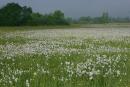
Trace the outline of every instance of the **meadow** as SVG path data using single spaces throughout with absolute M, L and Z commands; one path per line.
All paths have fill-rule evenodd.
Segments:
M 0 30 L 0 87 L 130 87 L 130 28 L 128 27 L 123 28 L 123 27 L 118 28 L 114 26 L 106 28 L 102 27 L 94 28 L 86 28 L 88 26 L 83 26 L 82 28 L 73 28 L 51 29 L 43 29 L 40 26 L 39 29 L 32 29 L 28 27 L 30 29 L 24 29 L 24 27 L 20 30 L 7 27 Z

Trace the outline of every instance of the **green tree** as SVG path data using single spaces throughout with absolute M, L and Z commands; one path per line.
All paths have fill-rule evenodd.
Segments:
M 27 22 L 31 17 L 32 9 L 30 8 L 25 7 L 21 7 L 19 4 L 15 3 L 8 3 L 7 5 L 0 9 L 0 21 L 1 19 L 0 24 L 2 26 L 17 26 L 26 24 Z
M 43 21 L 43 15 L 42 15 L 39 13 L 32 13 L 31 16 L 31 20 L 29 21 L 29 25 L 43 25 L 44 24 Z
M 32 17 L 31 16 L 32 12 L 32 8 L 24 6 L 23 8 L 22 6 L 21 16 L 20 14 L 21 21 L 21 25 L 28 25 L 28 22 L 31 21 Z
M 16 3 L 8 3 L 8 4 L 0 9 L 0 26 L 14 26 L 29 25 L 65 25 L 70 23 L 68 22 L 67 21 L 64 16 L 64 13 L 59 10 L 55 11 L 54 13 L 48 14 L 43 15 L 39 13 L 36 13 L 32 12 L 32 8 L 24 6 L 25 7 L 23 7 Z
M 55 22 L 52 24 L 59 25 L 57 24 L 62 25 L 69 24 L 66 19 L 65 20 L 64 13 L 62 11 L 58 10 L 56 10 L 52 15 L 53 17 L 52 18 L 53 20 L 51 21 Z
M 81 22 L 79 23 L 92 23 L 92 18 L 89 16 L 85 17 L 80 17 L 79 21 Z
M 11 26 L 15 25 L 19 25 L 19 22 L 22 21 L 18 18 L 20 17 L 22 8 L 17 4 L 15 3 L 10 3 L 8 4 L 4 7 L 0 9 L 0 16 L 1 22 L 0 20 L 0 25 L 13 25 Z
M 108 23 L 109 21 L 109 17 L 108 12 L 103 12 L 101 18 L 101 23 Z

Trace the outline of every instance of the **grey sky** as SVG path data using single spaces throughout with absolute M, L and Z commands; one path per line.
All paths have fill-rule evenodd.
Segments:
M 124 17 L 129 16 L 130 18 L 130 0 L 0 0 L 0 7 L 4 5 L 8 2 L 15 2 L 21 4 L 19 5 L 24 5 L 29 6 L 33 8 L 33 11 L 42 13 L 44 13 L 42 14 L 51 12 L 55 10 L 61 10 L 66 14 L 64 15 L 74 17 L 87 16 L 99 16 L 101 15 L 103 11 L 108 11 L 110 16 L 118 17 L 116 16 Z

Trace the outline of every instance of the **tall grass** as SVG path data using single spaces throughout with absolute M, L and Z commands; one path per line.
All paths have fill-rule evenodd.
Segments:
M 0 87 L 129 87 L 130 85 L 130 37 L 128 36 L 121 36 L 121 38 L 116 37 L 112 38 L 97 38 L 84 36 L 84 30 L 79 30 L 82 32 L 77 32 L 76 30 L 72 30 L 70 34 L 68 34 L 69 30 L 63 30 L 63 32 L 57 30 L 53 32 L 49 30 L 34 31 L 32 29 L 31 31 L 23 32 L 8 32 L 0 36 Z M 79 35 L 72 32 L 80 33 L 78 34 L 82 36 L 79 36 L 77 36 Z M 44 33 L 43 37 L 40 33 Z M 80 37 L 83 36 L 84 37 L 85 38 Z

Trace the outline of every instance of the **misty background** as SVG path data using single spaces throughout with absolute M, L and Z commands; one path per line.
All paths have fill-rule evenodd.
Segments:
M 43 14 L 53 12 L 55 10 L 62 10 L 65 14 L 65 16 L 74 17 L 72 18 L 77 18 L 83 16 L 101 16 L 102 14 L 102 12 L 106 11 L 108 12 L 110 16 L 115 17 L 130 17 L 130 0 L 0 0 L 0 7 L 1 7 L 7 4 L 7 3 L 14 2 L 19 4 L 23 6 L 25 5 L 31 7 L 32 7 L 33 11 L 35 12 L 39 12 Z

